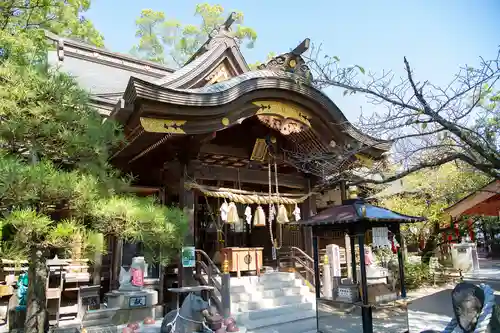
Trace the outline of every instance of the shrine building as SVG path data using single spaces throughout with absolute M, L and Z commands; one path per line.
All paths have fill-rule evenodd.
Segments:
M 284 52 L 252 71 L 241 53 L 238 41 L 231 35 L 232 16 L 220 26 L 182 68 L 174 70 L 163 65 L 112 52 L 49 34 L 56 47 L 48 56 L 52 64 L 75 76 L 82 86 L 91 92 L 93 104 L 105 118 L 113 119 L 124 128 L 126 143 L 113 153 L 110 162 L 123 172 L 135 176 L 132 190 L 139 195 L 155 195 L 162 204 L 177 205 L 187 210 L 190 228 L 185 243 L 196 247 L 218 265 L 224 248 L 260 249 L 257 260 L 264 266 L 275 266 L 276 251 L 283 248 L 294 247 L 311 254 L 311 237 L 307 230 L 288 227 L 286 222 L 311 217 L 322 206 L 341 203 L 346 197 L 345 186 L 318 190 L 321 178 L 289 160 L 294 153 L 341 155 L 346 146 L 364 147 L 363 152 L 351 158 L 380 160 L 390 148 L 390 143 L 369 137 L 355 128 L 331 99 L 311 84 L 311 73 L 302 55 L 310 46 L 307 38 L 290 52 Z M 109 239 L 110 254 L 102 258 L 101 280 L 117 279 L 117 269 L 131 260 L 134 245 L 115 239 Z M 323 164 L 327 176 L 339 172 Z M 151 264 L 149 276 L 154 277 L 159 274 Z

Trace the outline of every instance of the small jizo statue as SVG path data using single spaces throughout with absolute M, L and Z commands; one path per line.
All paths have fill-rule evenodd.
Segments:
M 145 262 L 144 257 L 135 257 L 132 259 L 132 263 L 128 271 L 122 267 L 120 271 L 119 280 L 120 285 L 119 288 L 120 291 L 134 291 L 141 290 L 144 285 L 144 280 Z

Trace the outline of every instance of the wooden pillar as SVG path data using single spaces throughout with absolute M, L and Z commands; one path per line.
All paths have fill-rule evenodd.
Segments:
M 302 214 L 302 220 L 306 220 L 313 216 L 317 214 L 316 203 L 316 195 L 311 195 L 304 201 L 301 208 Z M 302 230 L 304 251 L 310 256 L 312 257 L 313 253 L 312 234 L 312 227 L 304 227 Z M 309 193 L 311 190 L 311 184 L 309 181 L 308 189 Z
M 351 270 L 351 276 L 353 283 L 357 283 L 358 282 L 357 271 L 356 255 L 355 246 L 355 238 L 356 238 L 354 234 L 353 234 L 349 236 L 350 240 L 350 249 L 351 249 L 350 253 L 351 261 L 351 266 L 347 269 Z
M 346 261 L 347 271 L 348 277 L 352 279 L 354 283 L 356 279 L 355 247 L 354 246 L 355 241 L 352 235 L 347 234 L 346 232 L 345 237 L 345 245 Z M 341 205 L 348 199 L 346 181 L 342 181 L 340 185 Z
M 318 237 L 316 237 L 314 232 L 312 232 L 312 240 L 314 267 L 314 271 L 315 291 L 315 295 L 317 299 L 321 297 L 320 274 L 320 260 L 318 244 Z
M 340 183 L 340 188 L 341 200 L 343 201 L 348 199 L 347 192 L 347 188 L 345 180 Z
M 160 310 L 162 313 L 162 315 L 165 315 L 165 311 L 164 307 L 165 301 L 165 270 L 162 264 L 159 264 L 159 281 L 158 300 L 157 304 L 161 307 Z M 160 189 L 159 197 L 161 205 L 167 205 L 167 199 L 168 193 L 165 182 L 165 179 L 163 179 L 164 186 Z
M 182 208 L 188 220 L 188 230 L 184 238 L 184 246 L 195 246 L 194 230 L 195 228 L 195 195 L 193 189 L 185 189 L 185 184 L 189 179 L 193 179 L 194 174 L 190 165 L 189 166 L 189 161 L 182 161 L 181 166 L 181 174 L 179 180 L 179 207 Z M 179 280 L 180 286 L 191 286 L 195 284 L 193 277 L 193 268 L 189 268 L 179 267 Z
M 399 271 L 399 275 L 401 290 L 401 297 L 404 298 L 406 297 L 405 274 L 404 269 L 404 262 L 405 260 L 403 254 L 403 250 L 400 242 L 400 246 L 397 251 L 398 263 Z M 400 226 L 398 223 L 394 228 L 395 233 L 394 237 L 398 236 L 401 242 L 403 238 L 400 231 Z
M 356 237 L 357 236 L 360 254 L 360 278 L 362 305 L 363 303 L 362 311 L 363 333 L 373 333 L 372 313 L 371 309 L 368 305 L 368 288 L 366 272 L 364 243 L 365 241 L 365 232 L 358 229 Z

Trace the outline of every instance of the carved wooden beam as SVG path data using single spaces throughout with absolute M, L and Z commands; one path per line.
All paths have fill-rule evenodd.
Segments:
M 203 144 L 200 149 L 200 153 L 206 154 L 217 155 L 230 156 L 245 159 L 249 159 L 251 154 L 252 153 L 242 148 L 236 148 L 225 146 L 221 146 L 213 144 Z
M 195 179 L 210 180 L 227 181 L 256 184 L 265 185 L 269 185 L 268 173 L 267 171 L 231 168 L 220 166 L 213 166 L 197 164 L 194 168 L 194 175 Z M 291 188 L 302 189 L 307 188 L 307 181 L 303 176 L 296 174 L 278 174 L 278 185 Z M 274 185 L 274 174 L 272 181 Z

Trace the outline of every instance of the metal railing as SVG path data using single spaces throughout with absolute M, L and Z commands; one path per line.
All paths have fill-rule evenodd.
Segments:
M 303 280 L 309 287 L 311 291 L 315 291 L 315 283 L 314 260 L 305 252 L 301 249 L 292 245 L 291 247 L 284 247 L 280 250 L 279 257 L 279 261 L 278 265 L 281 266 L 285 265 L 295 273 L 297 277 Z M 323 266 L 322 261 L 320 261 L 320 278 L 322 275 L 322 270 Z M 322 254 L 324 251 L 320 251 L 320 258 Z
M 219 311 L 223 311 L 222 302 L 222 294 L 223 290 L 222 285 L 222 274 L 217 266 L 208 255 L 207 253 L 199 249 L 195 249 L 196 257 L 196 278 L 201 284 L 206 285 L 213 286 L 215 289 L 211 296 L 211 297 Z

